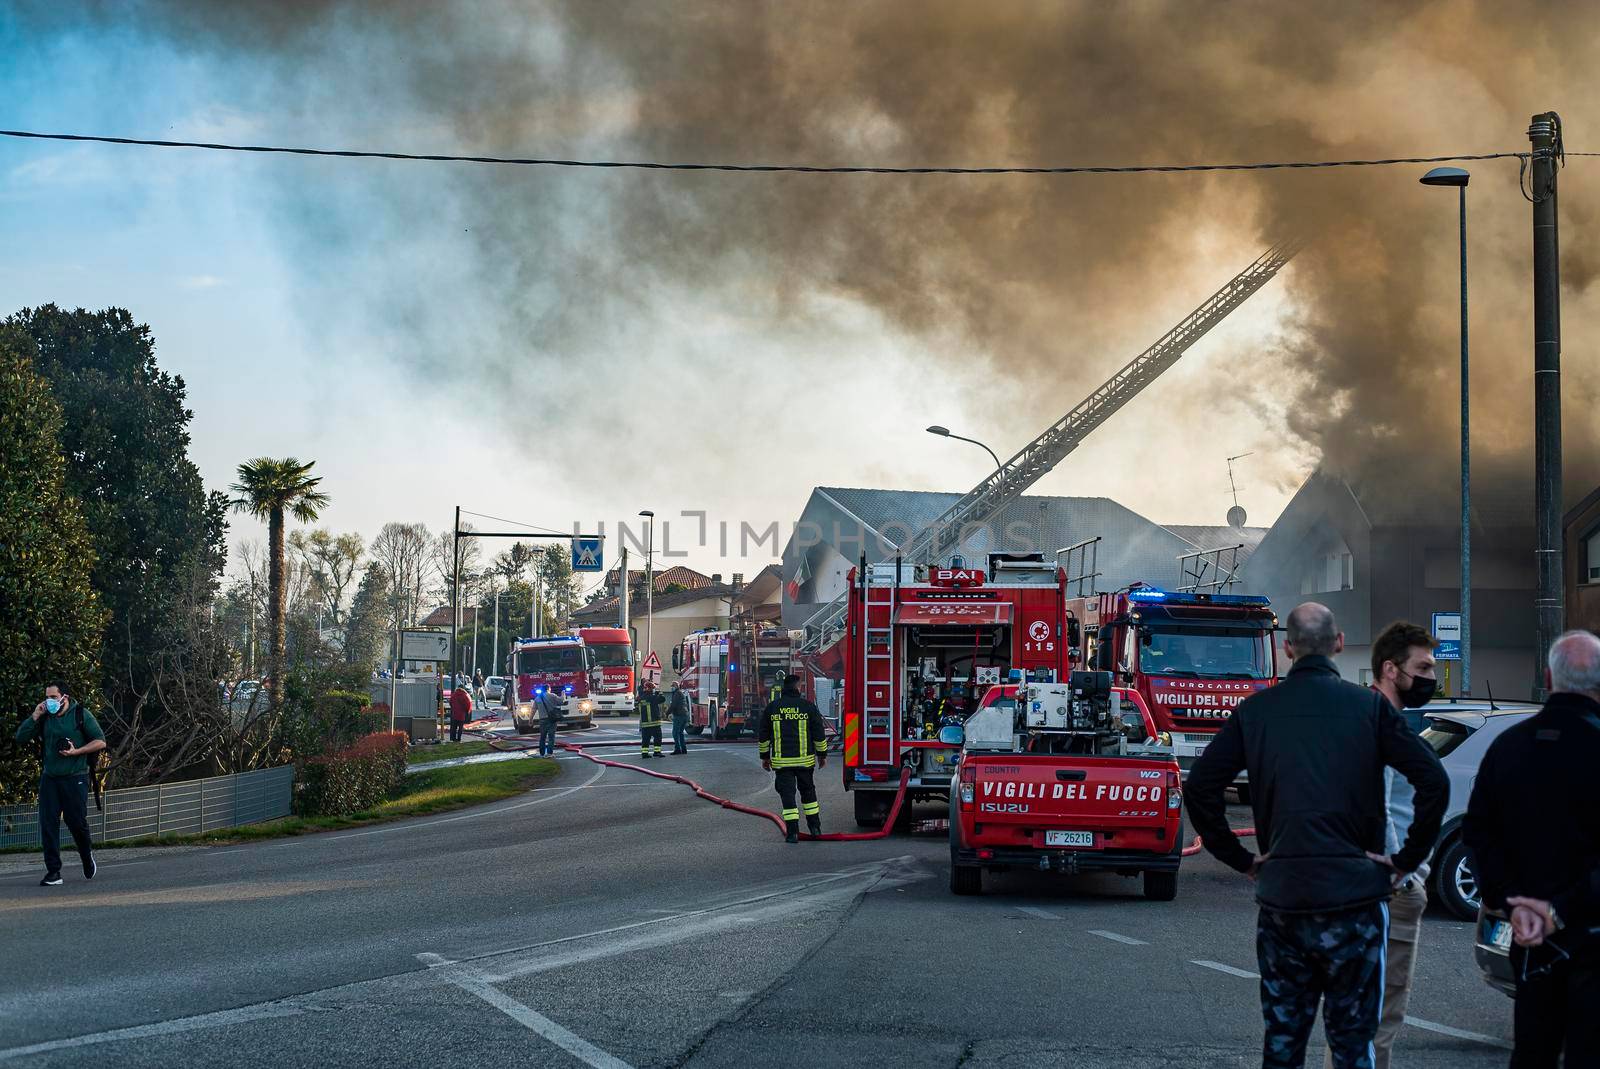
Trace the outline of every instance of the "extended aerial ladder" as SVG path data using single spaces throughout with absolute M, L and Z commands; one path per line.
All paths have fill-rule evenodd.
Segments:
M 1068 455 L 1089 434 L 1180 359 L 1185 352 L 1274 277 L 1303 246 L 1298 238 L 1271 246 L 1141 354 L 1136 356 L 1071 410 L 950 507 L 927 528 L 898 550 L 898 557 L 910 564 L 944 560 L 974 526 L 983 524 L 1017 498 Z M 807 622 L 803 654 L 817 653 L 829 647 L 843 631 L 848 591 L 817 611 Z

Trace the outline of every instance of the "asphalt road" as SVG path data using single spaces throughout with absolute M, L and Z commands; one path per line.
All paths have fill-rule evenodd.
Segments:
M 230 1066 L 827 1066 L 1246 1066 L 1260 1064 L 1250 885 L 1204 856 L 1186 861 L 1176 903 L 1144 902 L 1136 880 L 1009 875 L 989 879 L 982 899 L 957 899 L 947 891 L 943 835 L 788 846 L 768 823 L 697 801 L 686 788 L 568 758 L 552 785 L 493 806 L 374 828 L 242 846 L 157 853 L 118 851 L 90 884 L 69 867 L 63 888 L 38 888 L 36 870 L 0 873 L 0 1066 Z M 1471 959 L 1470 926 L 1436 915 L 1426 919 L 1411 1013 L 1396 1056 L 1397 1066 L 1465 1069 L 1505 1064 L 1511 1002 L 1481 984 Z M 771 809 L 777 803 L 749 745 L 719 744 L 649 765 L 694 776 L 711 791 Z M 832 767 L 820 777 L 826 828 L 852 831 L 848 800 Z M 631 738 L 625 726 L 605 721 L 571 739 Z

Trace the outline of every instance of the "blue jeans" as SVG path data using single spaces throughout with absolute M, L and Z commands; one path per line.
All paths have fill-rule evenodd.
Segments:
M 678 753 L 687 753 L 686 738 L 687 715 L 673 715 L 672 720 L 672 730 L 673 752 Z
M 541 728 L 539 746 L 539 754 L 544 755 L 553 755 L 555 747 L 555 738 L 558 721 L 544 718 L 541 722 Z

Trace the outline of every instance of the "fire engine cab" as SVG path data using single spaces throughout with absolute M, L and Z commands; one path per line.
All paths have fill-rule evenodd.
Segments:
M 977 700 L 1016 669 L 1039 681 L 1063 680 L 1071 664 L 1069 651 L 1082 640 L 1076 622 L 1066 615 L 1065 574 L 1036 554 L 989 554 L 986 569 L 969 567 L 959 556 L 943 567 L 890 561 L 855 568 L 849 575 L 842 717 L 844 789 L 852 793 L 857 823 L 867 827 L 882 824 L 899 783 L 901 766 L 911 766 L 907 800 L 946 798 L 961 745 L 939 737 L 941 727 L 958 726 L 977 708 Z
M 1234 709 L 1246 698 L 1270 685 L 1276 678 L 1276 618 L 1266 596 L 1165 590 L 1140 583 L 1123 590 L 1067 600 L 1067 612 L 1082 623 L 1085 667 L 1113 673 L 1117 684 L 1137 691 L 1162 732 L 1170 734 L 1179 766 L 1188 769 Z

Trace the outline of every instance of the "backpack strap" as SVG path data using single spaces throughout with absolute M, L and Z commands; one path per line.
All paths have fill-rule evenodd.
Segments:
M 91 754 L 88 759 L 88 773 L 97 811 L 103 812 L 103 777 L 100 772 L 102 763 L 101 758 L 102 750 Z M 75 703 L 76 728 L 80 738 L 87 743 L 85 717 L 81 703 Z

